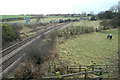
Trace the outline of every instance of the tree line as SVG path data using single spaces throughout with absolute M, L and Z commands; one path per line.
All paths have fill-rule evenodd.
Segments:
M 116 28 L 120 26 L 120 21 L 119 23 L 120 18 L 119 14 L 120 16 L 120 10 L 119 12 L 120 6 L 119 8 L 120 5 L 119 4 L 117 5 L 112 6 L 109 10 L 103 11 L 99 13 L 98 14 L 98 18 L 102 20 L 101 25 L 102 25 L 106 28 L 104 29 L 111 28 Z

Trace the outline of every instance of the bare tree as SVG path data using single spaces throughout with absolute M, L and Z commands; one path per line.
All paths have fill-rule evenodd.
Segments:
M 118 5 L 115 5 L 111 7 L 110 10 L 111 11 L 116 13 L 117 11 L 118 13 Z
M 120 14 L 120 0 L 118 3 L 118 11 Z

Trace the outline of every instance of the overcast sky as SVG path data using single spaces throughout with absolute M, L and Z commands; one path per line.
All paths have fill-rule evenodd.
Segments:
M 51 13 L 55 14 L 58 13 L 62 14 L 67 13 L 80 13 L 84 11 L 90 13 L 88 12 L 93 11 L 95 14 L 101 11 L 103 11 L 108 10 L 111 6 L 116 5 L 118 4 L 119 0 L 2 0 L 4 1 L 0 1 L 1 5 L 0 3 L 0 15 L 6 15 L 11 14 L 9 15 L 14 14 L 14 15 L 19 14 L 53 14 Z

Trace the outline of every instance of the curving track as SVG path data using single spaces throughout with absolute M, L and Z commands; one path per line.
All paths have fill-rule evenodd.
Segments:
M 56 29 L 59 29 L 60 28 L 68 25 L 72 23 L 70 22 L 66 22 L 66 23 L 56 26 L 53 27 L 38 33 L 35 35 L 29 38 L 23 40 L 5 49 L 1 51 L 0 50 L 0 55 L 3 55 L 0 57 L 0 61 L 3 61 L 0 63 L 0 67 L 2 67 L 2 69 L 0 73 L 0 75 L 1 77 L 4 73 L 6 75 L 9 71 L 17 62 L 18 61 L 22 58 L 23 55 L 25 55 L 25 54 L 21 54 L 22 49 L 24 49 L 24 47 L 31 43 L 35 40 L 40 38 L 45 35 L 51 32 Z

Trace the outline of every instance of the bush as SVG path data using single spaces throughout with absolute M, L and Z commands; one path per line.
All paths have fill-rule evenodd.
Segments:
M 118 17 L 115 17 L 115 18 L 109 21 L 109 22 L 112 27 L 112 28 L 116 28 L 120 26 L 119 22 L 120 24 Z
M 2 46 L 5 46 L 7 42 L 8 43 L 14 41 L 16 39 L 16 35 L 12 27 L 8 26 L 9 25 L 2 24 Z
M 35 61 L 37 65 L 38 64 L 41 64 L 44 60 L 43 59 L 48 55 L 50 50 L 54 47 L 55 40 L 56 38 L 56 34 L 54 33 L 50 33 L 50 34 L 42 36 L 39 40 L 37 40 L 32 44 L 28 47 L 25 49 L 28 50 L 28 54 L 27 54 L 29 59 L 31 59 Z
M 116 28 L 120 26 L 118 21 L 118 17 L 116 17 L 110 20 L 104 20 L 99 24 L 104 27 L 103 30 L 114 28 Z
M 25 25 L 21 24 L 13 23 L 15 24 L 10 24 L 10 25 L 13 29 L 16 35 L 16 38 L 19 39 L 20 37 L 19 33 L 20 31 L 24 26 Z

